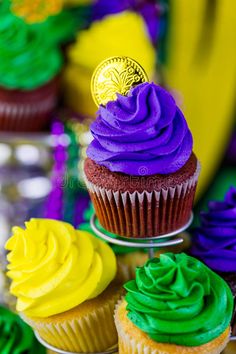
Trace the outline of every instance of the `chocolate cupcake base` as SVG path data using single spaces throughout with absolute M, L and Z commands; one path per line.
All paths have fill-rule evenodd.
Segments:
M 159 236 L 173 231 L 180 228 L 186 223 L 190 217 L 199 173 L 200 168 L 194 153 L 184 167 L 172 175 L 158 175 L 134 177 L 119 173 L 112 173 L 107 168 L 98 165 L 90 159 L 86 159 L 85 166 L 85 179 L 87 187 L 95 209 L 96 214 L 102 226 L 110 232 L 126 237 L 142 238 Z

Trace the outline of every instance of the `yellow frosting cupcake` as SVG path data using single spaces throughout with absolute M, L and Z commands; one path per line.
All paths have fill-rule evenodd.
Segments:
M 17 297 L 17 309 L 25 320 L 33 327 L 46 342 L 62 350 L 81 352 L 88 352 L 105 350 L 116 343 L 117 339 L 113 318 L 114 307 L 122 292 L 121 287 L 112 282 L 116 274 L 116 261 L 114 253 L 108 245 L 97 239 L 87 232 L 75 230 L 71 225 L 60 221 L 44 219 L 31 219 L 26 225 L 26 230 L 19 227 L 13 227 L 13 235 L 6 244 L 6 249 L 10 251 L 7 257 L 9 263 L 7 275 L 13 280 L 9 291 Z M 97 329 L 102 326 L 103 330 L 103 335 L 99 337 Z M 95 335 L 97 340 L 93 341 Z
M 71 46 L 68 51 L 69 63 L 65 71 L 64 78 L 64 82 L 66 87 L 65 92 L 67 104 L 73 109 L 79 113 L 86 116 L 94 116 L 97 109 L 92 99 L 90 91 L 90 83 L 93 71 L 101 61 L 109 57 L 122 55 L 131 57 L 141 64 L 147 73 L 149 78 L 152 79 L 155 73 L 155 50 L 148 36 L 143 18 L 139 14 L 129 11 L 125 11 L 118 14 L 108 16 L 99 21 L 95 21 L 89 29 L 83 31 L 78 34 L 76 43 Z

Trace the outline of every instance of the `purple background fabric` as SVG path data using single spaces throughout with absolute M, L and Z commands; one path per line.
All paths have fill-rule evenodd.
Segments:
M 201 227 L 195 229 L 193 233 L 193 244 L 191 252 L 195 257 L 199 258 L 207 265 L 214 270 L 220 272 L 236 272 L 236 187 L 231 187 L 225 196 L 224 201 L 220 202 L 209 202 L 209 212 L 201 212 Z
M 106 107 L 100 107 L 96 121 L 91 125 L 91 129 L 94 139 L 87 150 L 87 156 L 99 164 L 106 167 L 111 171 L 124 173 L 130 175 L 134 175 L 138 176 L 142 175 L 165 174 L 173 173 L 183 167 L 188 160 L 192 152 L 193 141 L 192 136 L 185 119 L 170 93 L 153 83 L 144 83 L 133 88 L 130 92 L 128 96 L 117 95 L 117 100 L 109 102 Z

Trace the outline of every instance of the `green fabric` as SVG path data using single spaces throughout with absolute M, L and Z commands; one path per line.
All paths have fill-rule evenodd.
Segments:
M 225 281 L 199 261 L 183 253 L 179 254 L 166 253 L 157 258 L 151 259 L 142 267 L 136 269 L 136 279 L 128 282 L 124 286 L 127 291 L 126 299 L 127 303 L 128 317 L 135 325 L 148 334 L 150 338 L 158 342 L 169 343 L 186 346 L 199 346 L 208 342 L 214 339 L 224 332 L 229 325 L 231 320 L 233 309 L 233 299 L 231 291 Z
M 38 354 L 42 354 L 46 353 L 45 349 L 40 345 L 34 336 L 32 329 L 20 319 L 20 317 L 14 314 L 5 308 L 0 306 L 0 354 L 32 354 L 36 353 Z

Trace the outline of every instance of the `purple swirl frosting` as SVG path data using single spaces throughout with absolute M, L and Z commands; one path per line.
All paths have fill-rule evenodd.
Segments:
M 137 175 L 169 174 L 175 172 L 185 165 L 191 155 L 193 143 L 192 136 L 182 112 L 176 105 L 175 101 L 171 94 L 161 87 L 151 83 L 144 83 L 132 88 L 128 96 L 123 96 L 117 93 L 117 100 L 108 102 L 106 107 L 100 106 L 97 118 L 91 126 L 91 131 L 94 138 L 87 150 L 87 156 L 98 164 L 106 167 L 113 172 L 121 172 L 130 175 Z
M 209 267 L 218 272 L 236 272 L 236 188 L 231 187 L 225 196 L 224 201 L 220 202 L 209 202 L 209 212 L 201 212 L 201 227 L 194 229 L 193 245 L 191 251 L 194 256 L 202 260 Z

